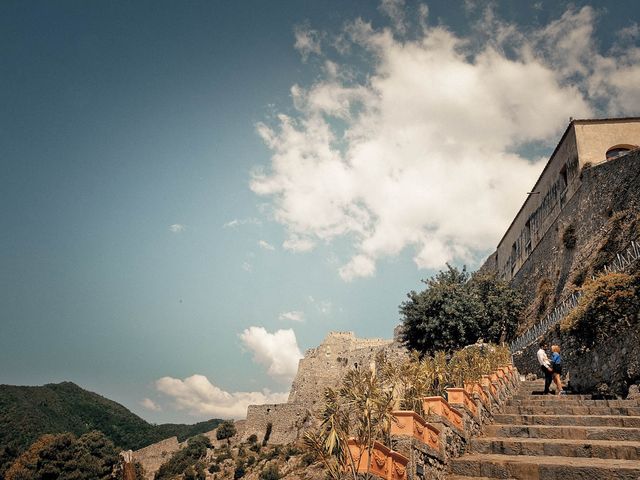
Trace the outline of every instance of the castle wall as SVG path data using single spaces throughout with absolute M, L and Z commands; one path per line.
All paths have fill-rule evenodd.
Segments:
M 335 388 L 339 386 L 342 379 L 349 370 L 356 368 L 375 369 L 375 360 L 377 355 L 383 351 L 387 356 L 405 355 L 405 349 L 394 340 L 374 339 L 359 339 L 351 332 L 330 332 L 319 346 L 308 350 L 300 361 L 287 403 L 271 405 L 252 405 L 248 407 L 247 417 L 241 439 L 246 439 L 254 433 L 261 442 L 263 438 L 268 424 L 272 423 L 272 430 L 269 442 L 278 444 L 291 442 L 300 438 L 303 431 L 315 423 L 315 414 L 324 404 L 324 397 L 323 393 L 326 388 Z
M 567 204 L 546 234 L 512 280 L 512 285 L 520 289 L 530 304 L 536 293 L 536 286 L 546 279 L 552 285 L 556 285 L 548 304 L 553 305 L 568 295 L 578 278 L 594 273 L 587 268 L 595 262 L 604 241 L 611 236 L 616 214 L 625 210 L 640 215 L 640 152 L 634 152 L 623 157 L 583 170 L 581 187 Z M 613 248 L 625 248 L 639 232 L 625 232 L 623 227 Z M 563 241 L 563 235 L 570 224 L 575 230 L 576 242 L 574 248 L 567 248 Z
M 502 278 L 509 280 L 514 277 L 547 233 L 576 191 L 580 188 L 581 178 L 579 174 L 585 164 L 596 165 L 606 161 L 606 153 L 610 148 L 618 145 L 635 146 L 640 145 L 640 118 L 612 120 L 575 120 L 570 124 L 526 200 L 494 252 L 484 264 L 499 273 Z
M 319 403 L 323 401 L 322 392 L 327 388 L 335 388 L 349 369 L 360 367 L 369 368 L 374 360 L 377 353 L 381 349 L 392 344 L 393 340 L 371 339 L 359 339 L 351 332 L 330 332 L 319 347 L 307 351 L 304 358 L 300 360 L 297 374 L 293 382 L 287 403 L 302 403 L 312 410 Z
M 163 463 L 169 460 L 173 453 L 181 449 L 177 437 L 174 436 L 133 452 L 133 457 L 134 461 L 139 462 L 144 468 L 146 480 L 152 479 L 155 474 Z
M 526 199 L 520 210 L 497 247 L 494 259 L 496 263 L 496 269 L 502 278 L 509 279 L 519 270 L 530 254 L 544 236 L 564 205 L 568 201 L 579 186 L 578 156 L 576 143 L 575 132 L 572 125 L 566 132 L 547 165 Z
M 253 433 L 257 436 L 259 443 L 263 440 L 267 431 L 268 424 L 272 425 L 271 433 L 269 437 L 269 443 L 278 444 L 284 444 L 293 442 L 300 438 L 305 427 L 309 427 L 312 423 L 313 419 L 311 414 L 304 405 L 291 403 L 286 403 L 282 404 L 250 405 L 247 411 L 247 418 L 242 434 L 241 440 L 246 441 Z

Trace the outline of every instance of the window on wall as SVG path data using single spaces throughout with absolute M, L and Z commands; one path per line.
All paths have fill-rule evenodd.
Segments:
M 566 163 L 561 170 L 559 175 L 560 203 L 561 208 L 563 207 L 566 201 L 566 194 L 568 183 L 568 179 L 567 168 Z
M 626 154 L 630 151 L 639 148 L 635 145 L 629 145 L 625 144 L 623 145 L 616 145 L 609 148 L 606 153 L 606 160 L 611 160 L 617 158 Z

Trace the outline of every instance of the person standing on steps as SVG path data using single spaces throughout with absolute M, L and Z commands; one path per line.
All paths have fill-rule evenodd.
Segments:
M 542 339 L 539 344 L 539 349 L 537 352 L 537 359 L 539 363 L 544 374 L 545 382 L 544 391 L 544 395 L 551 394 L 549 389 L 553 378 L 553 370 L 549 359 L 545 350 L 546 346 L 546 342 Z
M 560 347 L 557 345 L 552 345 L 551 350 L 552 350 L 551 363 L 552 368 L 553 372 L 553 381 L 556 386 L 556 396 L 564 393 L 562 384 L 561 380 L 562 368 L 562 363 L 560 353 Z

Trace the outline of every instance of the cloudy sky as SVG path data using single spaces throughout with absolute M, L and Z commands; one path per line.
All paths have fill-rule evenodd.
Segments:
M 420 2 L 407 0 L 239 1 L 117 1 L 109 2 L 8 0 L 0 3 L 0 383 L 32 385 L 69 380 L 124 404 L 147 420 L 191 422 L 214 417 L 243 417 L 247 404 L 284 401 L 302 351 L 320 343 L 329 330 L 351 330 L 361 337 L 391 337 L 405 294 L 447 263 L 476 268 L 497 243 L 571 118 L 639 115 L 640 109 L 640 5 L 635 1 L 597 2 Z

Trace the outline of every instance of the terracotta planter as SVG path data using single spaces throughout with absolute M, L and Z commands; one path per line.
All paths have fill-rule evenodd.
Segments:
M 495 396 L 497 395 L 497 388 L 495 383 L 491 381 L 491 379 L 489 375 L 483 375 L 482 378 L 481 383 L 483 387 L 487 387 L 492 395 Z
M 375 441 L 371 453 L 371 461 L 368 469 L 369 459 L 369 453 L 366 447 L 357 443 L 355 439 L 348 440 L 348 447 L 355 464 L 358 473 L 370 473 L 386 479 L 388 479 L 390 474 L 390 454 L 391 450 L 379 442 Z M 344 467 L 349 469 L 349 466 Z
M 391 451 L 389 457 L 389 471 L 388 480 L 407 480 L 407 467 L 409 459 L 401 454 L 395 451 Z
M 396 421 L 392 421 L 391 426 L 391 435 L 399 435 L 410 436 L 438 451 L 440 451 L 439 430 L 425 421 L 420 415 L 413 411 L 394 411 L 392 414 Z
M 434 414 L 447 419 L 453 426 L 460 430 L 463 430 L 463 424 L 462 415 L 457 410 L 453 409 L 443 397 L 439 396 L 435 396 L 433 397 L 426 397 L 422 399 L 423 403 L 423 407 L 425 414 Z
M 357 473 L 369 473 L 387 480 L 407 480 L 407 466 L 409 459 L 401 454 L 390 449 L 378 441 L 374 441 L 373 448 L 371 452 L 371 464 L 368 469 L 369 459 L 369 454 L 366 447 L 359 445 L 354 438 L 348 441 L 348 446 L 357 468 Z
M 473 383 L 465 383 L 465 389 L 470 395 L 476 394 L 479 396 L 480 400 L 485 406 L 489 406 L 489 399 L 486 393 L 483 389 L 481 384 L 478 381 Z
M 466 390 L 462 388 L 447 388 L 447 399 L 450 404 L 455 405 L 462 405 L 468 409 L 474 417 L 478 417 L 478 409 L 476 403 Z

